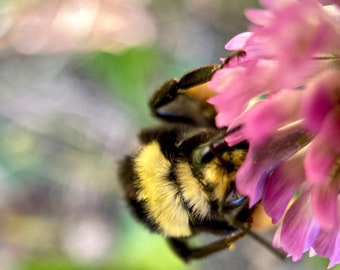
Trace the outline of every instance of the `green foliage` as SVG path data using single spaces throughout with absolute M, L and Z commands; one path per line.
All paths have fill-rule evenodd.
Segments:
M 197 269 L 195 267 L 196 263 L 188 265 L 181 261 L 171 250 L 162 236 L 156 234 L 152 234 L 140 224 L 136 223 L 126 211 L 122 211 L 120 217 L 121 222 L 122 222 L 120 230 L 121 233 L 118 241 L 119 245 L 116 250 L 116 253 L 113 259 L 114 263 L 114 269 L 135 270 L 133 269 L 150 270 L 174 270 Z
M 308 257 L 308 259 L 304 261 L 306 261 L 306 265 L 310 266 L 310 269 L 327 269 L 329 263 L 329 259 L 322 258 L 318 256 L 312 257 L 310 258 L 307 256 L 304 257 Z M 340 270 L 340 265 L 336 265 L 333 267 L 328 269 L 333 270 Z
M 88 265 L 84 265 L 78 264 L 74 262 L 63 257 L 43 257 L 45 258 L 33 259 L 29 260 L 23 263 L 21 267 L 22 270 L 76 270 L 90 270 L 94 269 L 92 266 Z M 102 270 L 108 270 L 111 268 L 107 267 L 103 267 L 105 268 L 95 266 L 97 267 L 95 269 Z
M 161 83 L 169 77 L 173 77 L 175 72 L 179 69 L 179 65 L 174 58 L 154 47 L 136 47 L 117 54 L 113 54 L 106 52 L 96 52 L 86 57 L 82 68 L 88 77 L 93 79 L 104 86 L 110 92 L 111 96 L 128 105 L 135 109 L 138 113 L 147 114 L 148 110 L 147 104 L 150 95 Z

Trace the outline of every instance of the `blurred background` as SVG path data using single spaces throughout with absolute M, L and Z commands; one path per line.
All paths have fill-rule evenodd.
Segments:
M 171 253 L 162 237 L 150 233 L 130 217 L 118 183 L 116 173 L 119 160 L 138 146 L 136 135 L 141 128 L 158 124 L 156 120 L 151 117 L 147 105 L 148 98 L 157 86 L 168 78 L 181 76 L 186 70 L 210 63 L 219 63 L 219 58 L 225 56 L 224 45 L 232 36 L 247 29 L 248 23 L 243 14 L 243 9 L 258 6 L 257 1 L 213 0 L 130 0 L 0 0 L 0 232 L 0 270 L 33 270 L 143 269 L 148 270 L 213 269 L 250 269 L 254 270 L 279 269 L 326 269 L 327 261 L 315 258 L 292 264 L 289 259 L 283 263 L 249 237 L 240 240 L 233 251 L 224 251 L 205 260 L 185 265 Z

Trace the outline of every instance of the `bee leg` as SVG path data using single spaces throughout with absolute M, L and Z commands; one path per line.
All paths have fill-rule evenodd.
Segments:
M 214 64 L 201 67 L 188 72 L 182 76 L 179 80 L 171 79 L 166 82 L 160 87 L 158 88 L 149 101 L 149 105 L 154 115 L 167 121 L 174 122 L 181 122 L 193 124 L 202 124 L 198 121 L 198 116 L 210 118 L 215 116 L 215 112 L 211 106 L 202 106 L 206 101 L 191 97 L 187 92 L 194 87 L 210 81 L 215 72 L 227 65 L 233 57 L 240 57 L 245 55 L 245 51 L 236 51 L 226 58 L 222 64 Z M 210 121 L 205 121 L 210 125 L 211 125 Z M 187 98 L 179 98 L 183 96 Z M 174 106 L 170 106 L 173 102 Z
M 191 251 L 185 240 L 177 238 L 167 238 L 167 241 L 169 245 L 175 254 L 181 259 L 185 262 L 187 263 L 192 259 L 191 252 Z
M 194 70 L 190 71 L 181 77 L 181 78 L 178 82 L 178 88 L 181 89 L 188 89 L 193 87 L 207 82 L 210 81 L 215 72 L 229 64 L 232 59 L 236 57 L 238 58 L 240 57 L 244 57 L 246 54 L 246 52 L 242 50 L 238 50 L 236 51 L 232 51 L 230 55 L 224 59 L 223 63 L 219 65 L 218 64 L 214 64 L 201 67 Z
M 186 262 L 190 262 L 193 259 L 200 259 L 208 256 L 214 253 L 221 251 L 225 249 L 230 249 L 235 242 L 246 234 L 246 231 L 238 230 L 225 237 L 221 239 L 203 246 L 199 247 L 189 247 L 185 239 L 172 238 L 168 238 L 168 242 L 171 247 L 176 254 L 178 256 Z
M 205 99 L 196 97 L 200 90 L 205 93 L 205 89 L 200 88 L 192 95 L 186 89 L 181 88 L 181 80 L 171 79 L 163 84 L 152 96 L 149 102 L 149 106 L 153 115 L 168 122 L 183 123 L 201 126 L 214 126 L 214 120 L 216 113 L 212 105 L 208 104 Z M 200 75 L 197 77 L 204 77 Z M 207 90 L 208 93 L 211 90 Z
M 188 72 L 182 76 L 178 82 L 178 88 L 186 90 L 198 85 L 203 84 L 211 80 L 211 79 L 215 72 L 222 68 L 224 66 L 224 62 L 223 64 L 213 64 L 201 67 Z
M 149 104 L 152 109 L 156 110 L 169 103 L 173 101 L 180 95 L 185 93 L 188 89 L 201 84 L 208 82 L 216 71 L 220 69 L 223 65 L 212 64 L 212 65 L 205 66 L 191 71 L 182 76 L 179 80 L 171 79 L 167 81 L 160 87 L 159 87 L 151 98 Z

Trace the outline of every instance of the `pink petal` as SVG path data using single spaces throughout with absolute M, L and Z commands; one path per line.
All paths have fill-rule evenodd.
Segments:
M 309 249 L 317 238 L 319 232 L 319 228 L 317 224 L 313 221 L 312 210 L 308 191 L 304 190 L 300 195 L 300 196 L 289 209 L 286 214 L 283 221 L 279 241 L 280 241 L 280 245 L 288 254 L 292 256 L 293 261 L 296 261 L 302 258 L 303 253 Z
M 244 32 L 235 36 L 225 45 L 225 49 L 228 50 L 232 50 L 230 51 L 237 50 L 243 50 L 247 41 L 252 34 L 251 32 Z
M 314 217 L 316 221 L 320 227 L 329 230 L 333 230 L 338 227 L 339 223 L 338 210 L 338 186 L 335 187 L 329 186 L 312 185 L 312 189 L 311 194 Z
M 340 231 L 338 229 L 337 233 L 337 236 L 334 247 L 333 252 L 334 250 L 333 254 L 328 258 L 330 258 L 330 262 L 328 267 L 330 268 L 339 263 L 340 263 Z
M 305 166 L 306 176 L 308 181 L 314 184 L 322 185 L 323 183 L 325 186 L 330 179 L 328 175 L 331 167 L 336 157 L 336 153 L 332 149 L 328 143 L 317 135 L 312 142 L 306 155 L 305 162 Z
M 260 55 L 266 55 L 278 61 L 279 65 L 277 65 L 275 75 L 272 79 L 272 83 L 276 89 L 285 88 L 295 88 L 305 84 L 307 78 L 311 77 L 315 71 L 320 71 L 320 62 L 310 59 L 316 55 L 339 55 L 333 52 L 339 51 L 340 40 L 338 24 L 333 24 L 329 22 L 329 17 L 317 1 L 304 1 L 300 2 L 295 0 L 290 3 L 286 0 L 282 1 L 269 1 L 265 2 L 273 13 L 272 18 L 264 27 L 250 28 L 254 33 L 251 39 L 256 39 L 261 41 L 257 46 L 262 49 Z
M 274 169 L 276 164 L 272 164 L 267 160 L 259 160 L 253 159 L 253 150 L 250 146 L 247 157 L 240 169 L 238 171 L 236 177 L 236 185 L 237 189 L 240 193 L 249 197 L 250 201 L 249 203 L 250 207 L 254 206 L 261 198 L 263 194 L 264 187 L 265 181 L 268 175 L 272 169 Z
M 207 101 L 214 106 L 217 112 L 216 123 L 218 127 L 228 126 L 232 120 L 243 112 L 247 106 L 248 102 L 253 96 L 251 92 L 247 91 L 249 88 L 248 84 L 243 78 L 246 72 L 244 67 L 238 66 L 240 67 L 229 68 L 225 68 L 216 72 L 210 82 L 210 88 L 219 93 L 211 98 Z
M 304 91 L 304 97 L 302 103 L 302 114 L 306 120 L 306 124 L 309 129 L 314 132 L 318 132 L 321 128 L 325 118 L 330 111 L 336 104 L 336 98 L 334 94 L 331 90 L 332 84 L 336 79 L 334 78 L 335 74 L 327 72 L 318 77 L 317 80 L 310 81 L 310 87 Z M 336 75 L 339 77 L 339 74 Z
M 264 141 L 274 132 L 281 126 L 289 121 L 293 121 L 297 119 L 297 112 L 296 110 L 300 101 L 301 92 L 294 90 L 283 90 L 266 99 L 258 102 L 250 109 L 247 117 L 247 121 L 244 130 L 244 132 L 251 143 L 260 144 Z
M 245 16 L 253 23 L 259 26 L 265 26 L 269 24 L 273 18 L 273 15 L 271 11 L 267 10 L 251 9 L 247 9 L 245 12 Z
M 279 223 L 279 224 L 275 232 L 272 243 L 272 246 L 276 248 L 280 248 L 281 246 L 281 237 L 282 227 L 282 223 Z
M 236 185 L 239 192 L 250 197 L 250 207 L 257 203 L 262 197 L 267 178 L 272 171 L 283 162 L 285 161 L 301 149 L 309 142 L 310 138 L 302 139 L 306 137 L 305 131 L 303 127 L 297 123 L 286 128 L 278 131 L 270 138 L 263 143 L 258 145 L 254 144 L 250 144 L 250 145 L 246 159 L 236 175 Z
M 320 230 L 318 237 L 313 245 L 313 248 L 317 255 L 324 257 L 330 257 L 333 253 L 337 235 L 338 231 L 337 230 L 333 231 Z
M 322 127 L 319 134 L 326 141 L 333 147 L 335 151 L 339 153 L 340 151 L 340 106 L 339 108 L 340 103 L 339 101 L 339 104 L 332 109 L 324 120 Z M 340 90 L 340 85 L 339 88 Z
M 221 69 L 216 72 L 215 73 L 209 83 L 209 87 L 217 93 L 223 93 L 231 87 L 232 87 L 234 82 L 237 82 L 237 80 L 240 76 L 240 73 L 245 72 L 243 67 L 234 68 L 230 68 L 226 67 L 226 68 Z
M 240 130 L 238 131 L 233 133 L 225 138 L 225 140 L 228 144 L 229 146 L 233 146 L 244 141 L 246 141 L 246 139 L 242 130 Z M 237 127 L 242 126 L 244 125 L 245 117 L 246 113 L 243 113 L 238 117 L 233 120 L 228 127 L 228 130 L 231 130 Z
M 296 154 L 292 157 L 283 163 L 270 174 L 265 185 L 264 194 L 262 199 L 262 203 L 266 212 L 272 219 L 273 223 L 277 223 L 280 219 L 284 213 L 286 209 L 288 204 L 298 189 L 305 179 L 304 169 L 303 165 L 303 160 L 305 151 L 302 150 Z
M 339 262 L 340 258 L 337 257 L 340 255 L 340 251 L 337 250 L 337 246 L 339 247 L 340 243 L 339 230 L 326 231 L 321 229 L 319 234 L 316 240 L 313 245 L 313 249 L 316 254 L 322 257 L 329 258 L 333 257 L 333 253 L 335 255 L 333 260 L 331 260 L 330 266 L 335 264 L 335 263 Z
M 274 1 L 270 0 L 260 0 L 260 2 L 265 8 L 273 10 L 282 9 L 286 6 L 290 4 L 293 4 L 297 1 L 293 0 L 278 0 Z
M 228 66 L 216 72 L 210 82 L 209 86 L 218 94 L 209 99 L 208 102 L 215 106 L 217 113 L 216 122 L 218 127 L 227 126 L 247 108 L 249 102 L 252 98 L 262 94 L 264 94 L 264 89 L 269 89 L 271 80 L 270 79 L 274 63 L 272 61 L 264 60 L 259 61 L 254 60 L 252 61 L 247 61 L 237 66 L 230 67 Z

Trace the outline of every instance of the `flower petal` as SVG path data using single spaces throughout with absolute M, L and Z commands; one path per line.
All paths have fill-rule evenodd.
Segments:
M 219 127 L 228 126 L 234 118 L 238 117 L 241 114 L 247 109 L 249 102 L 253 98 L 265 93 L 266 89 L 270 89 L 270 79 L 274 63 L 272 61 L 264 60 L 259 61 L 254 60 L 246 61 L 239 65 L 231 67 L 227 66 L 221 70 L 217 71 L 210 82 L 209 87 L 218 93 L 207 101 L 214 106 L 217 112 L 216 122 Z
M 336 264 L 340 263 L 340 232 L 338 229 L 337 234 L 337 236 L 334 247 L 333 251 L 334 251 L 332 255 L 328 258 L 330 258 L 330 262 L 328 267 L 330 268 L 334 266 Z
M 306 155 L 305 162 L 305 166 L 306 176 L 308 181 L 314 184 L 322 184 L 326 185 L 330 178 L 328 177 L 329 171 L 336 157 L 336 153 L 333 152 L 328 143 L 324 139 L 317 135 L 312 142 Z
M 319 227 L 313 220 L 312 210 L 309 196 L 309 192 L 305 187 L 300 196 L 293 204 L 289 209 L 286 214 L 282 224 L 281 232 L 279 238 L 279 244 L 288 254 L 292 256 L 293 261 L 296 261 L 302 258 L 303 253 L 309 249 L 312 245 L 316 239 L 319 233 Z M 279 236 L 276 236 L 276 242 Z
M 232 120 L 240 114 L 246 108 L 248 100 L 253 96 L 246 93 L 244 89 L 247 89 L 245 82 L 238 79 L 242 77 L 245 70 L 243 67 L 235 67 L 233 68 L 225 68 L 216 72 L 213 77 L 209 84 L 210 88 L 218 93 L 207 101 L 214 106 L 217 112 L 217 116 L 215 120 L 218 127 L 228 126 Z
M 304 92 L 304 97 L 302 101 L 301 108 L 301 112 L 302 116 L 306 119 L 305 122 L 308 128 L 313 132 L 318 132 L 321 128 L 323 124 L 325 118 L 332 108 L 334 108 L 336 104 L 336 95 L 334 89 L 334 83 L 338 81 L 340 76 L 339 72 L 329 71 L 323 73 L 314 80 L 310 81 L 309 86 Z M 340 85 L 340 83 L 337 84 Z
M 321 129 L 319 135 L 326 141 L 331 145 L 335 152 L 336 151 L 339 155 L 340 149 L 340 106 L 339 108 L 340 103 L 340 101 L 328 114 L 324 121 Z M 339 86 L 339 93 L 340 91 L 340 84 Z M 340 77 L 340 72 L 339 75 Z
M 288 204 L 298 189 L 305 179 L 303 159 L 305 155 L 305 149 L 303 149 L 276 168 L 269 176 L 266 183 L 264 190 L 264 194 L 262 199 L 262 203 L 266 212 L 272 219 L 273 223 L 277 223 L 280 219 L 286 210 Z
M 250 145 L 246 159 L 239 170 L 236 175 L 236 185 L 239 192 L 250 197 L 250 207 L 257 203 L 262 197 L 267 178 L 272 171 L 284 161 L 289 158 L 309 143 L 310 138 L 306 137 L 305 129 L 298 123 L 295 124 L 278 131 L 262 144 L 250 144 Z
M 340 261 L 340 250 L 339 252 L 338 248 L 340 245 L 340 235 L 339 230 L 332 230 L 330 231 L 321 229 L 319 234 L 316 240 L 313 245 L 313 249 L 316 254 L 322 257 L 331 258 L 331 263 L 330 261 L 329 268 Z
M 225 49 L 228 50 L 232 50 L 230 51 L 237 50 L 242 50 L 246 49 L 244 48 L 247 41 L 252 34 L 251 32 L 244 32 L 235 36 L 225 45 Z
M 246 124 L 244 130 L 245 135 L 251 143 L 257 144 L 261 144 L 275 131 L 281 126 L 290 121 L 292 122 L 298 119 L 298 114 L 297 110 L 300 101 L 301 93 L 300 91 L 292 90 L 284 90 L 279 92 L 264 100 L 259 101 L 252 107 L 248 113 L 247 118 Z
M 268 25 L 273 18 L 273 16 L 272 12 L 268 10 L 252 9 L 247 9 L 245 12 L 245 16 L 253 23 L 259 26 L 263 26 Z
M 339 223 L 338 210 L 338 187 L 333 187 L 329 185 L 324 186 L 318 185 L 313 185 L 312 187 L 311 194 L 314 217 L 319 226 L 324 229 L 333 230 L 338 227 Z
M 247 157 L 241 167 L 238 171 L 236 175 L 236 185 L 237 189 L 240 193 L 249 197 L 250 201 L 249 203 L 250 207 L 254 206 L 261 198 L 263 194 L 264 187 L 265 181 L 268 175 L 272 169 L 274 169 L 275 164 L 271 164 L 268 160 L 262 160 L 256 161 L 253 157 L 254 150 L 250 146 Z

